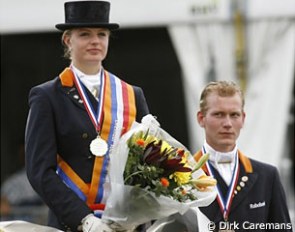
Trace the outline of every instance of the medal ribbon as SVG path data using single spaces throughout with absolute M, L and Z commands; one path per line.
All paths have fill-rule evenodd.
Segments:
M 100 157 L 96 157 L 92 176 L 93 178 L 91 185 L 89 194 L 88 203 L 101 202 L 103 201 L 104 193 L 104 185 L 107 174 L 107 169 L 109 161 L 108 155 L 113 144 L 113 136 L 116 125 L 117 111 L 117 107 L 116 90 L 116 86 L 111 82 L 113 82 L 109 74 L 106 72 L 107 77 L 105 80 L 105 101 L 103 109 L 104 113 L 104 119 L 103 126 L 101 129 L 101 137 L 107 141 L 109 149 L 105 155 L 104 158 Z
M 238 155 L 236 152 L 234 160 L 234 169 L 230 184 L 228 190 L 226 198 L 224 199 L 221 192 L 217 182 L 216 188 L 217 192 L 217 200 L 223 216 L 224 220 L 227 221 L 227 219 L 228 219 L 232 201 L 233 199 L 234 190 L 237 184 L 238 179 L 239 175 L 239 162 Z M 213 178 L 215 178 L 212 170 L 213 168 L 210 162 L 206 162 L 206 166 L 209 173 Z M 206 154 L 206 151 L 204 145 L 203 148 L 203 154 Z
M 101 69 L 100 81 L 101 85 L 100 84 L 99 99 L 96 113 L 89 99 L 85 89 L 80 80 L 76 75 L 73 69 L 74 77 L 73 79 L 83 103 L 86 110 L 96 130 L 107 142 L 110 149 L 112 142 L 111 138 L 112 136 L 112 123 L 108 121 L 109 115 L 106 115 L 104 124 L 106 124 L 105 129 L 101 128 L 103 112 L 105 111 L 105 113 L 109 112 L 112 104 L 112 100 L 110 99 L 105 102 L 105 94 L 109 96 L 110 94 L 107 92 L 105 87 L 106 83 L 106 73 Z M 103 184 L 105 180 L 107 174 L 108 158 L 104 160 L 104 157 L 95 157 L 93 172 L 87 202 L 89 205 L 95 202 L 101 202 L 103 197 L 104 189 Z M 109 153 L 109 148 L 105 156 L 107 157 Z M 107 108 L 107 110 L 103 109 Z
M 101 86 L 100 84 L 99 99 L 97 111 L 96 113 L 86 93 L 85 87 L 82 84 L 80 80 L 76 75 L 73 69 L 72 68 L 72 72 L 74 73 L 74 82 L 76 86 L 80 96 L 83 101 L 84 106 L 96 130 L 99 134 L 101 128 L 101 124 L 103 112 L 104 96 L 104 91 L 105 81 L 104 70 L 101 70 L 100 80 Z
M 66 184 L 68 186 L 79 196 L 79 198 L 83 200 L 84 201 L 86 201 L 88 192 L 89 192 L 89 188 L 85 182 L 78 176 L 66 162 L 62 160 L 62 159 L 58 154 L 58 164 L 56 172 L 62 179 Z
M 107 173 L 107 169 L 109 161 L 108 157 L 113 145 L 118 141 L 122 132 L 124 126 L 127 121 L 129 126 L 134 121 L 136 116 L 136 112 L 134 94 L 133 87 L 129 85 L 122 81 L 114 75 L 108 72 L 105 72 L 105 97 L 103 109 L 104 115 L 104 119 L 103 124 L 101 130 L 101 137 L 107 141 L 109 149 L 105 156 L 107 158 L 101 159 L 98 157 L 96 157 L 95 163 L 93 171 L 93 175 L 94 180 L 92 181 L 88 201 L 89 203 L 94 202 L 105 202 L 107 195 L 105 197 L 104 190 L 104 186 L 105 180 Z M 126 114 L 126 110 L 128 110 L 128 115 Z M 126 130 L 130 129 L 127 126 Z
M 96 128 L 100 133 L 101 138 L 107 141 L 109 148 L 104 157 L 95 157 L 95 161 L 90 185 L 84 182 L 59 155 L 57 173 L 63 180 L 81 199 L 86 201 L 89 207 L 98 206 L 96 205 L 102 206 L 106 202 L 107 194 L 104 193 L 104 185 L 107 172 L 107 168 L 109 161 L 108 155 L 114 143 L 119 140 L 120 136 L 128 130 L 136 117 L 136 107 L 134 91 L 132 86 L 126 83 L 107 71 L 102 70 L 101 77 L 100 100 L 97 115 L 95 113 L 84 88 L 79 79 L 75 76 L 73 71 L 62 73 L 63 80 L 65 79 L 65 75 L 70 75 L 78 90 L 80 97 L 83 101 L 88 114 Z M 95 215 L 100 217 L 102 208 L 95 208 Z M 102 122 L 102 114 L 103 116 L 103 125 Z

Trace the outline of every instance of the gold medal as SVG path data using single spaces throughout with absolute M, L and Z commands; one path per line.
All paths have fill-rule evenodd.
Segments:
M 101 138 L 102 137 L 97 136 L 94 140 L 93 139 L 90 145 L 90 151 L 91 151 L 93 155 L 98 156 L 103 156 L 107 153 L 108 149 L 108 145 L 106 141 Z

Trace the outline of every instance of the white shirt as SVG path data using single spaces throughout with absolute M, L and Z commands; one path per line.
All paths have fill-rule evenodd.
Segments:
M 234 158 L 237 153 L 237 145 L 232 151 L 228 152 L 219 152 L 215 150 L 207 144 L 205 140 L 204 147 L 206 152 L 210 154 L 209 159 L 210 162 L 213 166 L 219 173 L 224 180 L 227 185 L 229 185 L 231 181 L 233 173 L 235 163 L 234 162 Z
M 78 69 L 73 65 L 72 66 L 73 70 L 75 74 L 87 88 L 96 98 L 97 100 L 98 98 L 98 94 L 100 86 L 100 77 L 102 70 L 100 70 L 97 74 L 91 75 L 87 75 Z

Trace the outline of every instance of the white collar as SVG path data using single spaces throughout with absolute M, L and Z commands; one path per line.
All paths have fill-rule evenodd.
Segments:
M 221 152 L 217 151 L 214 149 L 205 141 L 204 145 L 206 152 L 210 154 L 209 159 L 211 162 L 216 163 L 232 163 L 237 152 L 237 146 L 235 146 L 233 150 L 229 152 Z
M 71 65 L 73 70 L 77 76 L 81 81 L 82 79 L 82 82 L 86 81 L 88 85 L 89 85 L 89 84 L 93 86 L 94 85 L 98 86 L 99 84 L 100 86 L 100 75 L 102 71 L 102 69 L 100 69 L 98 73 L 93 75 L 88 75 L 84 73 L 73 65 Z

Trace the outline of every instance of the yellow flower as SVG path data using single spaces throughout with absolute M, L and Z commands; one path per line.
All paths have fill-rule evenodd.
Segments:
M 172 150 L 171 144 L 170 146 L 166 141 L 162 141 L 161 152 L 162 152 L 166 149 L 167 152 L 171 150 Z
M 170 175 L 171 180 L 172 179 L 174 179 L 174 180 L 179 186 L 183 185 L 187 183 L 191 180 L 191 172 L 176 172 Z
M 145 144 L 148 144 L 152 142 L 153 141 L 157 141 L 157 138 L 151 135 L 147 135 L 147 137 L 145 139 Z
M 196 188 L 201 191 L 205 191 L 206 189 L 206 188 L 214 186 L 217 184 L 217 180 L 210 176 L 204 175 L 201 176 L 197 179 L 195 179 L 191 180 L 191 182 L 195 187 Z

